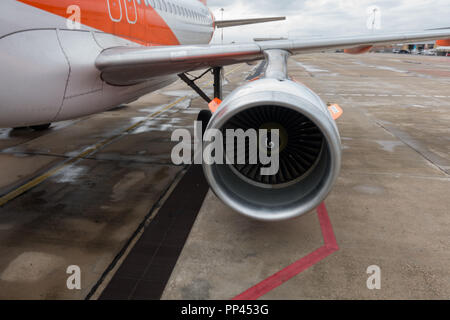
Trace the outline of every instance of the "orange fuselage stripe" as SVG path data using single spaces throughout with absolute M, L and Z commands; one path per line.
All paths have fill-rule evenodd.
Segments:
M 67 18 L 71 15 L 67 13 L 67 8 L 72 5 L 76 5 L 80 7 L 81 11 L 81 24 L 98 30 L 124 38 L 143 45 L 178 45 L 180 43 L 168 25 L 154 9 L 150 6 L 146 6 L 142 0 L 140 6 L 137 1 L 101 0 L 18 0 L 18 1 L 59 16 Z M 110 5 L 108 9 L 108 1 Z

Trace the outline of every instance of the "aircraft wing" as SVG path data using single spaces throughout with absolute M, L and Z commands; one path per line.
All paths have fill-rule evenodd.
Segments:
M 101 72 L 103 80 L 114 85 L 129 85 L 141 82 L 157 76 L 187 72 L 212 67 L 216 67 L 264 59 L 264 51 L 274 49 L 286 50 L 292 54 L 308 53 L 339 49 L 346 49 L 357 50 L 349 52 L 358 52 L 376 45 L 392 44 L 436 40 L 450 38 L 450 30 L 436 30 L 412 33 L 354 36 L 356 37 L 317 38 L 310 40 L 282 40 L 258 42 L 243 44 L 209 45 L 186 45 L 163 47 L 141 47 L 137 48 L 117 47 L 104 50 L 97 58 L 96 65 Z

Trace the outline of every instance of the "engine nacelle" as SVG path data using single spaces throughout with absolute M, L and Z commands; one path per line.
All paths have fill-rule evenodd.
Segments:
M 223 132 L 227 129 L 257 129 L 271 127 L 279 130 L 279 169 L 276 175 L 263 176 L 250 164 L 243 165 L 225 164 L 203 164 L 205 176 L 215 194 L 225 203 L 235 210 L 249 217 L 266 221 L 283 220 L 300 216 L 317 207 L 329 194 L 339 174 L 341 162 L 341 146 L 339 133 L 336 124 L 323 101 L 313 92 L 305 86 L 289 80 L 266 78 L 246 84 L 231 93 L 222 103 L 209 122 L 208 129 L 217 129 Z

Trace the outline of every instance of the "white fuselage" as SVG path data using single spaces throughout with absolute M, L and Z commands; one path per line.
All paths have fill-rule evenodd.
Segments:
M 108 48 L 120 46 L 140 46 L 144 44 L 82 24 L 80 29 L 69 29 L 66 18 L 15 0 L 1 0 L 0 8 L 0 127 L 14 127 L 36 125 L 75 118 L 104 111 L 121 104 L 132 101 L 147 93 L 163 88 L 176 80 L 176 75 L 153 78 L 143 83 L 131 86 L 111 86 L 103 81 L 99 72 L 95 66 L 95 60 L 102 51 Z M 200 21 L 172 13 L 167 10 L 154 9 L 170 28 L 180 44 L 209 43 L 214 30 L 213 18 Z M 207 10 L 203 4 L 196 0 L 171 1 L 200 10 Z M 136 0 L 133 4 L 144 11 L 146 5 L 152 1 Z M 111 0 L 93 0 L 107 4 Z M 164 42 L 146 45 L 165 45 Z M 130 29 L 138 25 L 130 22 Z M 149 21 L 139 22 L 148 25 Z

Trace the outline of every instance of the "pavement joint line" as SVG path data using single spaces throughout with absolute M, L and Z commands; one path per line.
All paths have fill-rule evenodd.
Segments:
M 26 192 L 42 183 L 62 170 L 91 155 L 92 155 L 104 147 L 134 130 L 149 120 L 154 118 L 166 111 L 172 108 L 189 97 L 190 96 L 186 95 L 169 104 L 165 107 L 151 114 L 117 134 L 111 137 L 101 141 L 92 146 L 75 156 L 67 160 L 35 178 L 7 193 L 0 198 L 0 207 L 2 207 L 12 200 L 18 197 Z M 242 63 L 235 68 L 224 74 L 228 75 L 242 67 Z M 215 81 L 205 82 L 204 84 L 208 83 L 209 84 Z
M 376 120 L 373 120 L 376 124 L 387 132 L 393 135 L 400 141 L 407 146 L 413 150 L 417 153 L 430 164 L 436 168 L 437 170 L 441 172 L 447 176 L 450 176 L 442 166 L 431 159 L 419 149 L 417 148 L 407 141 L 400 137 L 388 127 Z
M 157 202 L 154 204 L 138 227 L 131 236 L 103 273 L 99 280 L 93 286 L 85 298 L 85 300 L 98 300 L 98 299 L 106 287 L 112 279 L 135 245 L 139 240 L 148 226 L 153 220 L 159 212 L 163 204 L 170 196 L 187 171 L 189 169 L 185 167 L 178 172 L 173 180 L 169 184 L 165 191 L 161 195 Z
M 356 175 L 377 176 L 386 176 L 392 178 L 400 178 L 421 179 L 431 180 L 442 181 L 450 181 L 450 177 L 447 177 L 443 175 L 441 176 L 433 176 L 417 175 L 401 173 L 397 173 L 393 174 L 388 172 L 363 172 L 353 171 L 349 171 L 347 172 Z
M 83 159 L 87 160 L 91 160 L 108 161 L 113 161 L 122 162 L 124 161 L 132 163 L 143 163 L 151 165 L 173 165 L 173 163 L 171 162 L 164 162 L 146 161 L 144 160 L 142 161 L 134 159 L 133 156 L 125 156 L 125 157 L 121 159 L 103 158 L 96 158 L 89 155 Z M 9 153 L 3 152 L 0 151 L 0 154 L 6 154 L 20 156 L 39 156 L 55 158 L 67 159 L 71 159 L 71 157 L 70 156 L 48 153 L 50 154 L 37 152 L 36 153 L 30 152 L 13 152 Z

